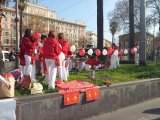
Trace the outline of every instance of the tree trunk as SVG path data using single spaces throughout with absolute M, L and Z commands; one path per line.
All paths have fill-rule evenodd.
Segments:
M 135 44 L 134 41 L 134 0 L 129 0 L 129 27 L 130 25 L 129 30 L 129 44 L 128 45 L 130 46 L 128 46 L 131 50 L 133 48 Z M 129 60 L 134 60 L 134 55 L 132 55 L 129 51 Z
M 102 51 L 103 47 L 103 0 L 97 0 L 97 48 L 101 49 Z
M 146 33 L 145 29 L 146 25 L 145 10 L 145 0 L 141 0 L 140 3 L 140 29 L 141 27 L 140 31 L 141 35 L 140 33 L 141 37 L 139 38 L 141 38 L 140 45 L 140 54 L 139 65 L 142 66 L 146 65 Z
M 112 33 L 112 44 L 115 43 L 114 39 L 114 35 Z
M 22 21 L 23 15 L 22 16 L 23 11 L 21 9 L 20 12 L 20 44 L 22 40 L 22 29 L 23 19 Z
M 160 13 L 159 15 L 159 34 L 160 32 Z
M 16 26 L 16 59 L 15 68 L 19 68 L 19 41 L 18 36 L 19 38 L 18 31 L 19 33 L 18 28 L 18 24 L 19 20 L 18 15 L 18 0 L 16 0 L 16 20 L 15 18 Z

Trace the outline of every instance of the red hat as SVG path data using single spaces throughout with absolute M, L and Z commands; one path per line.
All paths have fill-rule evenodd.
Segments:
M 41 34 L 37 32 L 38 33 L 35 33 L 31 36 L 35 39 L 37 39 L 41 38 Z

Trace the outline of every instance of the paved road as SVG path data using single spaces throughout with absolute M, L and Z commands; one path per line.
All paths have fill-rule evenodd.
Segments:
M 156 99 L 155 99 L 142 103 L 132 106 L 126 108 L 120 109 L 116 111 L 104 114 L 103 114 L 96 116 L 90 117 L 92 118 L 84 119 L 85 120 L 160 120 L 160 98 Z

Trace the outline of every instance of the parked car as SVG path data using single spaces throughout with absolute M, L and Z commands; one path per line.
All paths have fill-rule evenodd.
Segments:
M 9 54 L 11 54 L 7 51 L 2 50 L 2 60 L 5 61 L 9 61 Z

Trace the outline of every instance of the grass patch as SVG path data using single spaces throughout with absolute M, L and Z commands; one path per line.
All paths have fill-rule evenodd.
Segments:
M 156 63 L 148 63 L 147 66 L 137 66 L 133 64 L 122 65 L 116 69 L 110 70 L 100 70 L 96 71 L 96 80 L 99 81 L 108 81 L 114 83 L 118 83 L 132 81 L 141 80 L 151 78 L 159 78 L 160 76 L 160 63 L 154 64 Z M 85 71 L 83 71 L 76 74 L 70 75 L 69 79 L 70 81 L 75 80 L 88 80 L 87 75 L 89 74 Z
M 154 64 L 156 63 L 148 63 L 147 66 L 137 66 L 133 64 L 122 65 L 116 69 L 110 70 L 97 70 L 95 73 L 96 80 L 92 80 L 88 79 L 88 72 L 84 71 L 77 72 L 71 73 L 68 79 L 68 81 L 78 80 L 82 80 L 93 83 L 94 84 L 100 86 L 104 85 L 104 82 L 119 83 L 131 81 L 142 80 L 150 78 L 159 78 L 160 76 L 160 63 Z M 43 90 L 44 93 L 48 93 L 57 92 L 58 90 L 58 88 L 52 89 L 48 89 L 48 84 L 44 81 L 44 77 L 38 76 L 37 79 L 43 86 L 44 89 Z M 17 96 L 28 95 L 30 94 L 30 90 L 26 91 L 19 89 L 20 90 L 15 90 L 15 95 Z

